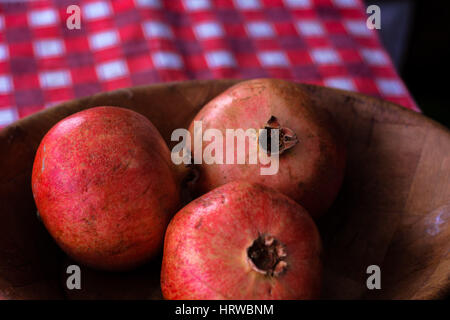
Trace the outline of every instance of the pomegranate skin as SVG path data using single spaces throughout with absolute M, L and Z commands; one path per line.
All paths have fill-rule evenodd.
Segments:
M 261 164 L 248 164 L 248 146 L 245 152 L 246 164 L 198 164 L 199 179 L 194 188 L 198 196 L 230 181 L 239 180 L 264 184 L 285 194 L 305 207 L 313 217 L 317 218 L 326 212 L 336 198 L 344 177 L 346 153 L 343 141 L 329 114 L 315 107 L 308 95 L 303 89 L 294 83 L 275 79 L 255 79 L 236 84 L 206 104 L 194 118 L 189 128 L 190 134 L 194 138 L 194 121 L 202 121 L 203 129 L 214 128 L 222 132 L 224 139 L 224 156 L 226 152 L 226 129 L 263 129 L 273 115 L 282 127 L 291 129 L 296 135 L 299 142 L 279 155 L 279 171 L 273 175 L 261 175 Z M 204 142 L 202 153 L 209 143 Z M 237 152 L 235 147 L 235 162 Z
M 178 300 L 217 299 L 319 299 L 321 282 L 321 243 L 319 234 L 311 217 L 301 206 L 281 193 L 262 185 L 236 181 L 217 188 L 190 203 L 178 212 L 170 223 L 166 232 L 161 273 L 161 287 L 164 298 Z M 285 256 L 282 268 L 277 263 L 279 274 L 261 273 L 249 257 L 249 253 L 255 242 L 262 235 L 269 236 L 282 246 Z
M 170 152 L 158 131 L 147 118 L 131 110 L 115 107 L 95 107 L 72 115 L 58 122 L 44 137 L 37 151 L 32 171 L 32 191 L 41 218 L 46 228 L 62 249 L 77 262 L 94 268 L 108 270 L 123 270 L 135 267 L 147 261 L 160 251 L 166 226 L 180 205 L 178 184 L 170 157 Z

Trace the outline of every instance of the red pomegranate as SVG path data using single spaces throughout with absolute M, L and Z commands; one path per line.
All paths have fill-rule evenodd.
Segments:
M 312 299 L 319 297 L 321 278 L 321 264 L 320 260 L 321 244 L 320 238 L 314 222 L 307 212 L 298 204 L 284 195 L 263 185 L 240 182 L 231 182 L 212 191 L 193 201 L 177 213 L 170 223 L 166 232 L 161 275 L 161 286 L 164 298 L 169 299 Z
M 158 131 L 149 120 L 134 111 L 115 107 L 96 107 L 72 115 L 59 122 L 45 135 L 38 149 L 34 163 L 32 177 L 32 190 L 39 213 L 45 226 L 59 245 L 67 254 L 80 263 L 96 268 L 110 270 L 122 270 L 134 267 L 153 257 L 161 249 L 165 229 L 170 219 L 179 207 L 179 188 L 169 150 Z
M 224 155 L 228 154 L 226 136 L 227 129 L 269 129 L 279 129 L 279 167 L 277 173 L 272 175 L 261 175 L 261 168 L 266 165 L 249 163 L 249 144 L 241 154 L 245 152 L 245 164 L 237 164 L 237 142 L 230 154 L 235 154 L 234 164 L 218 163 L 208 164 L 204 162 L 198 166 L 200 175 L 196 188 L 198 193 L 202 194 L 228 182 L 238 180 L 259 183 L 269 186 L 287 195 L 305 207 L 315 218 L 326 211 L 335 199 L 343 179 L 345 163 L 345 148 L 335 127 L 328 113 L 315 107 L 305 90 L 293 83 L 281 80 L 269 79 L 258 79 L 238 83 L 212 100 L 200 110 L 192 122 L 189 129 L 191 137 L 195 137 L 195 121 L 202 121 L 202 133 L 209 129 L 218 129 L 224 138 Z M 202 149 L 203 155 L 209 143 L 203 143 Z

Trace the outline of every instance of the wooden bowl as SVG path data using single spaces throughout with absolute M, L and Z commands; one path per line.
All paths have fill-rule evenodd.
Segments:
M 450 285 L 450 229 L 447 222 L 450 214 L 450 134 L 449 130 L 421 115 L 386 102 L 358 94 L 310 85 L 300 85 L 309 91 L 317 107 L 329 111 L 341 128 L 348 147 L 348 162 L 343 186 L 337 200 L 328 214 L 318 222 L 324 245 L 324 268 L 323 299 L 430 299 L 447 297 Z M 174 128 L 186 127 L 202 105 L 237 81 L 218 80 L 214 81 L 195 81 L 144 86 L 98 94 L 87 98 L 67 102 L 18 121 L 0 132 L 0 299 L 91 298 L 159 298 L 159 259 L 137 271 L 124 274 L 112 274 L 82 269 L 83 290 L 75 292 L 65 290 L 67 259 L 54 243 L 37 217 L 31 190 L 31 173 L 34 156 L 42 137 L 58 121 L 75 112 L 98 105 L 110 105 L 130 108 L 148 117 L 156 126 L 171 147 L 170 136 Z M 366 284 L 368 266 L 373 264 L 381 267 L 381 290 L 368 290 Z

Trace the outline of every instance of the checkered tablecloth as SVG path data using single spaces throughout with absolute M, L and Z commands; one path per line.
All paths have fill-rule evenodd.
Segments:
M 389 100 L 411 109 L 418 110 L 408 91 L 396 72 L 388 55 L 381 45 L 376 31 L 366 28 L 366 9 L 361 0 L 112 0 L 4 1 L 0 0 L 0 88 L 0 126 L 4 126 L 20 118 L 67 100 L 117 88 L 160 82 L 193 79 L 276 77 L 357 91 Z M 81 8 L 81 29 L 69 30 L 66 25 L 68 6 L 74 4 Z

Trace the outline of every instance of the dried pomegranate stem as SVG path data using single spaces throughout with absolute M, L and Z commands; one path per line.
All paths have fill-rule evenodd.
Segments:
M 287 262 L 285 261 L 287 256 L 285 246 L 275 238 L 273 236 L 265 234 L 260 234 L 258 237 L 247 250 L 248 262 L 255 271 L 262 274 L 270 276 L 278 276 L 285 272 L 287 268 Z
M 265 134 L 267 135 L 267 142 L 266 151 L 269 156 L 271 152 L 271 130 L 275 129 L 279 129 L 279 141 L 278 152 L 280 155 L 285 151 L 295 146 L 299 142 L 297 138 L 296 133 L 291 129 L 284 127 L 282 127 L 277 118 L 272 115 L 264 127 L 267 131 Z

